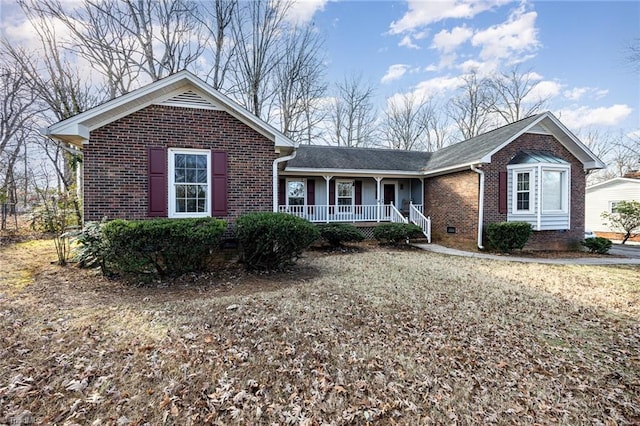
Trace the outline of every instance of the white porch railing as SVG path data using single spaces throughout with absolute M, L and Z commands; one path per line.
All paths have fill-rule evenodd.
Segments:
M 322 222 L 326 223 L 333 222 L 398 222 L 407 223 L 408 219 L 401 214 L 393 204 L 377 204 L 373 205 L 351 205 L 347 206 L 329 205 L 297 205 L 293 206 L 279 205 L 278 211 L 295 215 L 313 222 Z
M 425 217 L 422 212 L 422 205 L 418 205 L 410 204 L 409 218 L 410 222 L 415 224 L 421 227 L 425 236 L 426 236 L 428 243 L 431 243 L 431 222 L 430 217 Z

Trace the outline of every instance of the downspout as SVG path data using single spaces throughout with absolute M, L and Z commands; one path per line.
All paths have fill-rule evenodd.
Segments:
M 471 164 L 471 170 L 479 174 L 480 179 L 479 188 L 479 196 L 478 223 L 478 227 L 477 244 L 478 248 L 482 250 L 484 249 L 482 237 L 483 231 L 483 221 L 484 199 L 485 173 Z
M 278 210 L 278 165 L 283 162 L 288 161 L 296 157 L 298 145 L 295 145 L 293 153 L 287 156 L 276 158 L 273 162 L 273 212 L 277 212 Z

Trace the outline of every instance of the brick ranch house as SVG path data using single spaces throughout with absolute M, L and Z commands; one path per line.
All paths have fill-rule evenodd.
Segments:
M 604 167 L 602 162 L 549 112 L 535 115 L 432 153 L 378 149 L 299 145 L 187 71 L 182 71 L 48 127 L 44 132 L 48 137 L 74 146 L 82 152 L 81 183 L 85 221 L 107 218 L 140 219 L 162 217 L 174 218 L 215 216 L 233 223 L 240 214 L 256 211 L 280 211 L 304 217 L 314 223 L 349 222 L 370 227 L 382 222 L 412 222 L 420 224 L 429 240 L 442 241 L 450 240 L 483 246 L 483 234 L 487 224 L 500 221 L 525 221 L 531 223 L 535 231 L 529 243 L 530 248 L 566 248 L 582 240 L 584 231 L 585 174 L 590 170 Z

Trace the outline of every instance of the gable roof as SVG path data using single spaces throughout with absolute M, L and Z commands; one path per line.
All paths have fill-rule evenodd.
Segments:
M 359 173 L 374 172 L 385 174 L 415 174 L 422 169 L 432 154 L 427 152 L 370 148 L 347 147 L 308 145 L 300 145 L 297 149 L 296 157 L 288 161 L 285 170 L 289 172 L 307 172 L 311 171 L 328 173 L 343 172 Z
M 603 187 L 608 186 L 622 184 L 626 183 L 635 184 L 639 185 L 639 189 L 640 187 L 640 178 L 616 177 L 587 187 L 586 190 L 589 191 Z
M 492 156 L 521 135 L 528 132 L 537 133 L 547 133 L 553 135 L 570 152 L 583 163 L 585 170 L 601 168 L 605 167 L 604 163 L 600 160 L 549 111 L 528 117 L 477 136 L 449 146 L 435 152 L 426 167 L 426 175 L 431 175 L 451 172 L 464 169 L 477 164 L 490 162 Z
M 340 172 L 356 173 L 401 174 L 410 174 L 422 176 L 429 176 L 449 173 L 466 169 L 473 165 L 491 162 L 491 156 L 525 133 L 536 133 L 551 134 L 577 158 L 583 163 L 585 170 L 601 168 L 606 166 L 587 147 L 549 112 L 544 112 L 498 128 L 478 136 L 443 148 L 432 153 L 416 151 L 403 151 L 387 149 L 302 145 L 298 148 L 296 157 L 288 161 L 285 172 L 324 172 L 334 174 Z
M 191 73 L 185 70 L 159 80 L 121 96 L 43 129 L 43 134 L 50 137 L 81 147 L 85 143 L 89 142 L 91 131 L 124 117 L 151 105 L 158 104 L 206 109 L 215 109 L 225 111 L 256 131 L 273 141 L 276 147 L 296 147 L 294 142 L 269 124 L 254 115 Z

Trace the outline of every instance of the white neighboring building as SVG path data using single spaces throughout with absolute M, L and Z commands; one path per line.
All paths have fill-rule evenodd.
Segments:
M 614 212 L 616 203 L 622 201 L 640 201 L 640 178 L 619 177 L 587 187 L 585 199 L 585 229 L 596 232 L 597 235 L 612 239 L 622 239 L 622 234 L 615 230 L 610 228 L 600 215 L 604 212 Z M 638 241 L 638 236 L 634 240 Z

